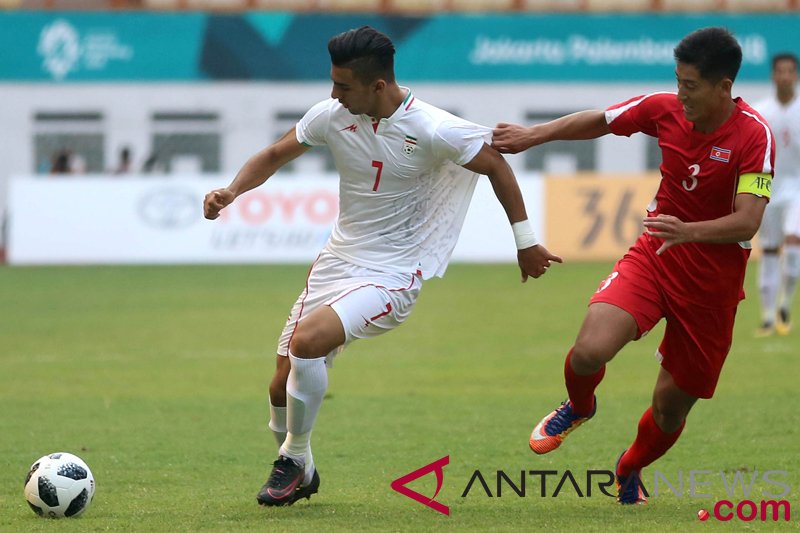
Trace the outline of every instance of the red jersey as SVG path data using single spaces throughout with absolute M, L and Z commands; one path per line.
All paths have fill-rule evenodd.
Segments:
M 741 175 L 756 174 L 771 179 L 775 155 L 771 132 L 765 120 L 740 98 L 735 98 L 736 107 L 729 119 L 712 133 L 695 132 L 693 123 L 686 119 L 676 93 L 655 93 L 637 97 L 610 107 L 605 114 L 612 134 L 629 136 L 638 131 L 657 138 L 662 152 L 661 181 L 655 197 L 647 209 L 649 217 L 662 214 L 675 216 L 686 223 L 717 219 L 732 213 Z M 685 243 L 671 247 L 659 256 L 654 255 L 664 240 L 646 235 L 639 241 L 651 257 L 665 291 L 693 303 L 709 307 L 736 305 L 744 297 L 743 286 L 746 263 L 750 253 L 750 242 L 717 244 L 703 243 Z

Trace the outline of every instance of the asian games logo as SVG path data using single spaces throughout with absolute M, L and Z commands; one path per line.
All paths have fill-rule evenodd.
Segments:
M 134 50 L 133 46 L 120 41 L 118 33 L 115 29 L 101 28 L 88 28 L 81 32 L 73 25 L 64 19 L 59 19 L 43 27 L 39 37 L 37 49 L 38 54 L 43 57 L 43 68 L 57 81 L 62 81 L 68 77 L 82 71 L 90 76 L 102 75 L 110 66 L 112 62 L 130 63 L 134 57 Z
M 36 51 L 44 57 L 43 67 L 56 79 L 60 81 L 71 71 L 75 69 L 80 57 L 80 38 L 76 29 L 66 21 L 60 19 L 43 28 Z

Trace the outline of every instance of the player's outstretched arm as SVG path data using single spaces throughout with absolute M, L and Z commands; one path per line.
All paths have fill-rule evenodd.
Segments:
M 240 195 L 262 184 L 280 168 L 306 151 L 309 147 L 297 141 L 294 127 L 273 144 L 255 154 L 245 163 L 229 186 L 225 188 L 212 190 L 204 198 L 204 217 L 211 220 L 218 218 L 220 211 L 235 200 Z
M 489 179 L 496 195 L 506 213 L 514 231 L 518 249 L 518 262 L 523 283 L 529 276 L 537 278 L 545 273 L 552 262 L 564 262 L 561 258 L 552 254 L 545 248 L 537 243 L 529 224 L 523 198 L 517 182 L 512 170 L 500 153 L 495 150 L 488 145 L 484 145 L 481 151 L 464 167 L 472 171 L 486 175 Z
M 742 193 L 736 195 L 733 213 L 717 219 L 687 223 L 671 215 L 661 215 L 644 219 L 644 226 L 649 235 L 663 239 L 663 243 L 657 251 L 658 255 L 675 245 L 687 242 L 720 243 L 731 243 L 747 241 L 753 238 L 759 228 L 767 202 L 766 198 L 752 194 Z
M 611 133 L 605 118 L 605 112 L 601 110 L 588 110 L 567 115 L 549 122 L 528 127 L 515 124 L 499 123 L 493 131 L 492 146 L 502 153 L 518 153 L 534 146 L 557 140 L 583 140 L 596 138 Z

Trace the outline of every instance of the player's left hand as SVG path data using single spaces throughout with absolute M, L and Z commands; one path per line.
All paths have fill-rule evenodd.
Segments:
M 536 245 L 518 251 L 518 263 L 521 273 L 521 280 L 524 284 L 529 277 L 537 278 L 546 273 L 552 262 L 563 263 L 563 258 L 552 254 L 543 245 Z
M 657 215 L 659 216 L 645 218 L 643 222 L 647 234 L 654 237 L 664 239 L 663 243 L 655 253 L 660 255 L 669 248 L 675 245 L 691 241 L 689 226 L 678 218 L 670 215 Z

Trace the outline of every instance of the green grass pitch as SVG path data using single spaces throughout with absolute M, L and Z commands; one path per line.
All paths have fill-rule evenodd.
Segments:
M 740 307 L 733 347 L 714 400 L 698 402 L 676 447 L 644 472 L 662 471 L 672 482 L 697 470 L 695 494 L 711 494 L 707 499 L 663 490 L 647 506 L 620 508 L 594 486 L 592 497 L 581 497 L 568 482 L 554 498 L 555 483 L 569 469 L 584 491 L 586 470 L 611 470 L 619 453 L 632 441 L 640 414 L 648 406 L 658 367 L 653 355 L 664 325 L 626 348 L 611 364 L 598 392 L 599 413 L 554 453 L 540 457 L 528 451 L 527 438 L 534 424 L 564 398 L 563 359 L 577 332 L 588 298 L 608 272 L 611 264 L 557 264 L 544 278 L 521 285 L 514 265 L 455 265 L 444 279 L 427 282 L 408 324 L 381 338 L 352 344 L 337 360 L 314 435 L 315 458 L 322 478 L 320 493 L 289 508 L 259 508 L 254 499 L 275 457 L 275 445 L 267 429 L 266 387 L 273 370 L 276 338 L 305 279 L 306 266 L 0 268 L 0 531 L 664 531 L 678 529 L 797 529 L 800 437 L 798 422 L 800 330 L 785 338 L 753 339 L 758 314 L 753 265 L 747 283 L 749 298 Z M 37 518 L 26 506 L 21 489 L 28 466 L 40 455 L 65 450 L 81 456 L 91 466 L 98 485 L 93 505 L 81 518 L 56 522 Z M 756 478 L 749 498 L 757 502 L 780 489 L 763 480 L 763 471 L 787 471 L 776 479 L 791 487 L 791 522 L 698 521 L 697 512 L 722 499 L 747 500 L 740 487 L 728 498 L 719 472 Z M 392 480 L 449 454 L 438 501 L 450 507 L 449 518 L 391 490 Z M 497 470 L 518 481 L 522 470 L 556 470 L 540 496 L 540 478 L 528 477 L 524 498 L 504 484 L 501 498 L 496 495 Z M 476 484 L 466 496 L 461 495 L 474 471 L 480 470 L 492 492 L 491 498 Z M 410 483 L 411 489 L 433 495 L 433 474 Z

